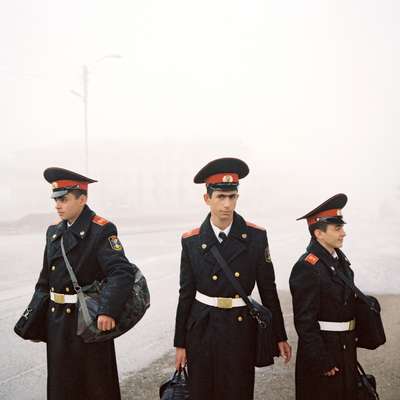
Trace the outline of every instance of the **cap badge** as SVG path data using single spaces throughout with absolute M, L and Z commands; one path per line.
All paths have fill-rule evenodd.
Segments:
M 222 179 L 222 182 L 227 183 L 232 183 L 233 181 L 233 177 L 230 175 L 224 175 Z
M 52 185 L 53 188 L 58 188 L 58 183 L 57 182 L 53 182 Z
M 337 211 L 337 216 L 342 216 L 342 212 L 339 208 Z

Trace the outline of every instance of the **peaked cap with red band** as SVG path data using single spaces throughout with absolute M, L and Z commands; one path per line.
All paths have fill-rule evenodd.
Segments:
M 239 184 L 239 180 L 247 176 L 249 172 L 249 168 L 245 162 L 236 158 L 220 158 L 210 162 L 199 171 L 194 178 L 194 183 L 205 183 L 207 187 L 210 187 L 215 190 L 236 190 Z
M 43 174 L 46 181 L 52 184 L 53 192 L 51 198 L 58 198 L 66 195 L 70 191 L 75 189 L 87 191 L 88 189 L 88 184 L 93 183 L 97 181 L 79 174 L 72 171 L 61 168 L 55 167 L 50 167 L 45 170 Z
M 296 220 L 306 219 L 309 226 L 314 224 L 318 222 L 324 222 L 330 224 L 346 224 L 342 217 L 342 209 L 346 205 L 347 201 L 347 196 L 342 193 L 335 195 L 305 215 Z

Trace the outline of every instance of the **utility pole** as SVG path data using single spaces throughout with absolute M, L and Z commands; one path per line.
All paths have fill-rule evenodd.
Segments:
M 72 90 L 71 89 L 71 93 L 77 96 L 82 99 L 84 110 L 84 146 L 85 168 L 85 174 L 89 174 L 89 136 L 88 113 L 88 100 L 89 78 L 89 68 L 86 64 L 82 66 L 82 93 Z M 105 59 L 112 58 L 121 58 L 121 56 L 117 54 L 109 54 L 111 55 L 106 55 L 96 60 L 95 63 L 99 63 Z
M 83 89 L 83 94 L 82 98 L 84 107 L 84 127 L 85 149 L 85 172 L 88 176 L 89 172 L 89 151 L 88 144 L 89 146 L 88 129 L 88 74 L 89 74 L 87 65 L 83 65 L 82 69 Z

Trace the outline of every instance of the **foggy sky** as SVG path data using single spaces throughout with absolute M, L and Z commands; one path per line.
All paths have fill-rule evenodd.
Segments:
M 70 91 L 82 92 L 81 67 L 86 63 L 90 69 L 89 110 L 90 176 L 101 182 L 91 187 L 90 200 L 102 211 L 112 215 L 152 213 L 205 213 L 200 197 L 204 189 L 193 185 L 192 177 L 205 163 L 216 157 L 234 156 L 246 159 L 252 172 L 241 185 L 240 207 L 255 215 L 275 216 L 280 213 L 291 221 L 332 194 L 343 191 L 348 194 L 357 213 L 371 215 L 376 218 L 390 210 L 399 221 L 398 209 L 400 177 L 398 160 L 399 136 L 400 4 L 394 0 L 323 1 L 319 0 L 267 1 L 258 0 L 190 2 L 185 0 L 85 1 L 39 1 L 2 2 L 0 9 L 0 82 L 1 134 L 0 165 L 2 188 L 0 220 L 17 219 L 25 214 L 51 211 L 50 188 L 41 175 L 47 166 L 62 166 L 84 173 L 83 109 L 81 100 Z M 117 53 L 121 58 L 102 58 Z

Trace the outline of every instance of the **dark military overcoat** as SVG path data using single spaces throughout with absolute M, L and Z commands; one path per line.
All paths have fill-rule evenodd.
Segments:
M 273 325 L 276 341 L 287 340 L 280 304 L 277 293 L 273 266 L 269 254 L 266 230 L 245 222 L 241 216 L 235 213 L 230 233 L 222 245 L 218 241 L 210 223 L 210 214 L 201 227 L 183 236 L 182 245 L 179 300 L 177 310 L 174 346 L 187 349 L 191 400 L 244 400 L 253 399 L 256 332 L 256 324 L 249 314 L 246 306 L 228 309 L 221 309 L 198 302 L 195 298 L 196 290 L 210 297 L 239 297 L 225 276 L 223 271 L 210 251 L 211 247 L 216 245 L 247 294 L 250 295 L 256 282 L 259 290 L 262 303 L 272 311 L 274 320 Z
M 356 400 L 357 373 L 356 368 L 356 338 L 355 331 L 335 332 L 321 331 L 318 321 L 344 322 L 353 320 L 355 316 L 355 294 L 341 281 L 336 272 L 339 268 L 352 282 L 354 277 L 348 260 L 340 250 L 336 249 L 338 259 L 334 258 L 326 249 L 313 239 L 307 249 L 294 266 L 289 281 L 292 295 L 295 327 L 299 337 L 296 362 L 296 400 Z M 334 366 L 340 370 L 335 376 L 324 376 L 324 372 L 331 370 Z
M 86 206 L 79 217 L 68 229 L 66 221 L 50 226 L 47 231 L 43 267 L 35 290 L 50 291 L 65 294 L 75 294 L 73 286 L 62 256 L 60 243 L 63 236 L 66 253 L 81 286 L 89 285 L 95 280 L 107 279 L 106 285 L 102 291 L 99 313 L 118 319 L 133 283 L 135 268 L 127 259 L 117 237 L 117 230 L 114 224 L 98 216 Z M 86 344 L 76 335 L 77 325 L 77 304 L 60 304 L 50 301 L 47 317 L 47 356 L 48 376 L 47 391 L 49 400 L 120 400 L 120 392 L 114 345 L 113 340 L 100 343 Z

